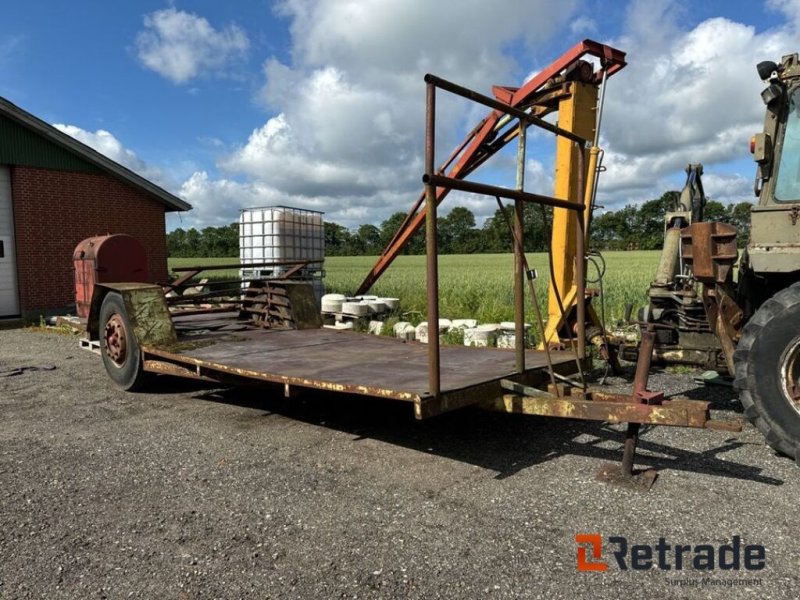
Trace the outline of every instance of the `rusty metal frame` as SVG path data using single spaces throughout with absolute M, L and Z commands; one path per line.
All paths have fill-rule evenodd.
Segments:
M 412 403 L 416 419 L 425 419 L 468 406 L 481 405 L 488 398 L 500 398 L 503 393 L 503 381 L 511 381 L 523 386 L 543 385 L 547 382 L 543 369 L 530 369 L 521 374 L 508 374 L 505 378 L 498 376 L 467 387 L 446 390 L 437 396 L 394 388 L 389 386 L 335 383 L 321 378 L 292 376 L 277 372 L 242 368 L 221 362 L 199 358 L 186 353 L 192 349 L 192 342 L 178 342 L 167 345 L 142 344 L 141 348 L 144 360 L 144 370 L 151 372 L 206 381 L 228 383 L 233 385 L 246 384 L 250 385 L 279 384 L 287 391 L 294 388 L 313 389 L 339 393 L 363 395 Z M 569 374 L 575 370 L 570 362 L 564 361 L 555 365 L 555 372 Z M 472 349 L 476 352 L 481 352 L 485 349 Z
M 220 270 L 247 267 L 282 266 L 306 265 L 315 261 L 305 260 L 272 260 L 263 262 L 242 264 L 241 263 L 218 265 L 209 265 L 182 267 L 174 267 L 171 271 L 178 272 L 188 272 L 195 271 L 200 272 L 208 270 Z
M 90 340 L 100 339 L 101 327 L 99 320 L 101 306 L 106 296 L 112 292 L 118 293 L 122 298 L 133 332 L 140 344 L 168 345 L 176 342 L 177 336 L 162 287 L 156 284 L 132 283 L 120 282 L 122 283 L 100 283 L 96 285 L 85 329 Z
M 627 423 L 621 468 L 605 468 L 602 476 L 631 480 L 640 424 L 740 430 L 739 424 L 711 420 L 708 402 L 664 398 L 662 393 L 648 391 L 647 382 L 655 335 L 652 325 L 644 332 L 631 395 L 607 394 L 599 391 L 575 390 L 556 383 L 555 369 L 548 359 L 551 384 L 547 392 L 530 386 L 544 384 L 543 369 L 525 369 L 525 348 L 521 338 L 524 320 L 524 244 L 521 212 L 525 201 L 575 211 L 576 256 L 584 257 L 586 218 L 586 139 L 543 121 L 534 113 L 524 111 L 531 97 L 552 76 L 575 64 L 586 52 L 602 58 L 603 72 L 592 76 L 605 78 L 624 66 L 624 53 L 586 40 L 521 89 L 495 88 L 496 100 L 434 76 L 426 76 L 426 112 L 424 193 L 425 209 L 395 240 L 408 233 L 414 222 L 426 221 L 426 261 L 428 313 L 428 391 L 404 391 L 384 386 L 338 383 L 297 375 L 291 376 L 191 356 L 185 352 L 198 342 L 179 342 L 161 287 L 121 284 L 108 286 L 122 294 L 143 354 L 144 370 L 210 381 L 251 382 L 281 384 L 287 394 L 293 386 L 395 399 L 413 403 L 417 418 L 424 418 L 473 404 L 501 412 Z M 517 334 L 515 373 L 485 379 L 474 385 L 441 391 L 440 354 L 438 331 L 439 298 L 438 287 L 437 206 L 451 188 L 515 201 L 513 233 L 515 261 L 515 330 Z M 524 191 L 525 130 L 535 124 L 578 145 L 578 169 L 577 202 Z M 448 177 L 434 170 L 437 88 L 488 106 L 494 111 L 448 159 L 447 164 L 461 156 Z M 517 184 L 515 189 L 467 181 L 463 178 L 514 137 L 519 137 Z M 585 356 L 585 261 L 577 259 L 575 267 L 577 348 L 575 353 L 579 368 Z M 489 135 L 497 132 L 515 117 L 519 124 L 489 151 L 482 146 Z M 210 268 L 222 269 L 243 266 L 239 264 L 175 269 L 186 273 L 171 288 L 183 286 L 201 271 Z M 264 265 L 292 265 L 295 271 L 307 265 L 309 261 L 273 261 Z M 159 337 L 152 334 L 151 325 L 164 321 L 171 328 Z M 644 477 L 645 484 L 652 485 L 653 475 Z M 503 387 L 514 392 L 503 394 Z
M 589 391 L 587 396 L 575 397 L 537 397 L 528 395 L 506 394 L 494 401 L 492 408 L 502 412 L 541 416 L 570 418 L 582 420 L 594 420 L 612 423 L 629 423 L 701 428 L 716 428 L 715 422 L 710 419 L 709 402 L 677 399 L 664 401 L 660 404 L 650 405 L 630 402 L 630 398 L 626 396 L 608 394 L 604 395 Z
M 241 304 L 243 285 L 251 280 L 240 278 L 212 282 L 216 289 L 201 293 L 184 294 L 185 289 L 199 285 L 191 280 L 204 271 L 214 271 L 246 267 L 289 267 L 286 271 L 278 275 L 260 278 L 262 280 L 289 280 L 313 262 L 321 262 L 306 260 L 272 260 L 245 264 L 203 265 L 172 268 L 175 273 L 183 273 L 171 282 L 162 285 L 166 294 L 172 292 L 166 299 L 167 303 L 171 308 L 180 310 L 180 314 L 205 314 L 221 310 L 230 310 L 230 304 Z M 201 307 L 187 310 L 187 305 L 196 305 L 205 301 L 212 301 L 225 306 L 212 308 Z
M 550 386 L 547 392 L 534 388 L 530 388 L 511 381 L 502 381 L 503 388 L 512 392 L 484 405 L 486 409 L 507 413 L 601 421 L 612 423 L 627 423 L 624 439 L 622 460 L 619 465 L 609 464 L 602 467 L 597 475 L 600 480 L 628 485 L 649 491 L 657 475 L 655 471 L 649 470 L 639 473 L 634 472 L 634 463 L 641 424 L 714 429 L 736 432 L 741 430 L 741 423 L 715 420 L 711 418 L 708 402 L 685 399 L 666 400 L 663 393 L 647 390 L 652 353 L 655 342 L 655 329 L 651 323 L 643 333 L 631 395 L 611 394 L 596 390 L 577 390 L 565 388 L 558 394 L 555 386 Z
M 499 130 L 503 127 L 506 115 L 517 117 L 525 114 L 524 126 L 537 125 L 555 133 L 574 135 L 544 122 L 538 116 L 547 110 L 535 103 L 564 92 L 559 87 L 567 84 L 567 77 L 571 71 L 581 71 L 586 64 L 582 59 L 586 57 L 594 57 L 600 61 L 600 71 L 578 74 L 597 85 L 626 66 L 625 53 L 610 46 L 586 39 L 577 44 L 519 88 L 496 86 L 492 89 L 496 100 L 468 90 L 468 98 L 483 103 L 493 110 L 473 128 L 442 165 L 436 174 L 443 174 L 449 169 L 447 176 L 451 179 L 463 179 L 516 137 L 520 128 L 515 128 L 506 135 L 498 137 Z M 421 228 L 427 212 L 421 209 L 427 198 L 427 188 L 411 208 L 406 218 L 358 289 L 357 294 L 365 294 L 395 259 L 413 236 Z M 451 189 L 461 189 L 454 186 L 441 186 L 436 189 L 435 204 L 439 204 Z M 459 87 L 434 77 L 440 84 L 455 88 Z M 435 174 L 432 166 L 426 173 Z
M 515 259 L 514 293 L 515 299 L 515 332 L 524 331 L 524 236 L 521 224 L 523 202 L 530 202 L 574 211 L 579 215 L 576 220 L 576 256 L 584 256 L 585 203 L 581 201 L 566 200 L 522 191 L 522 178 L 518 175 L 517 190 L 441 175 L 434 172 L 436 121 L 436 92 L 437 88 L 493 108 L 493 115 L 506 114 L 519 120 L 518 131 L 522 132 L 532 123 L 538 125 L 541 120 L 523 111 L 430 74 L 425 76 L 426 93 L 425 172 L 422 178 L 425 188 L 426 266 L 428 341 L 428 368 L 429 393 L 435 398 L 441 393 L 440 353 L 438 332 L 439 312 L 437 227 L 437 207 L 446 190 L 455 189 L 485 195 L 513 199 L 515 203 L 514 249 Z M 585 266 L 583 260 L 578 260 L 576 266 L 577 343 L 576 358 L 578 365 L 585 357 Z M 585 145 L 588 141 L 556 126 L 546 124 L 549 131 L 573 141 L 579 150 L 580 173 L 577 197 L 583 199 L 585 179 L 583 172 L 585 161 Z M 516 345 L 516 361 L 517 373 L 525 373 L 525 347 L 519 334 Z M 519 156 L 525 157 L 525 136 L 520 133 Z
M 287 266 L 292 267 L 285 273 L 281 274 L 281 278 L 287 278 L 296 273 L 312 262 L 307 260 L 303 261 L 290 260 L 282 261 L 272 261 L 244 264 L 207 265 L 183 267 L 174 267 L 172 271 L 183 274 L 171 282 L 162 284 L 167 291 L 174 290 L 195 285 L 188 283 L 201 272 L 215 270 L 240 269 L 243 267 L 262 267 Z M 242 280 L 234 280 L 229 282 L 230 283 Z

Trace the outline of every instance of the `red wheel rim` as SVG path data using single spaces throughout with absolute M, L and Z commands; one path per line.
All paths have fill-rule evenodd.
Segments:
M 105 351 L 108 357 L 117 365 L 122 365 L 125 361 L 127 350 L 127 345 L 125 325 L 120 315 L 115 313 L 108 320 L 106 324 L 104 333 L 105 345 Z

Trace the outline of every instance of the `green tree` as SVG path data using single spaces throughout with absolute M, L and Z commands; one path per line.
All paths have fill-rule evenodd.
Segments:
M 203 250 L 202 256 L 209 257 L 225 257 L 238 256 L 239 248 L 238 223 L 233 223 L 226 226 L 204 228 L 201 233 Z
M 174 257 L 182 257 L 186 256 L 187 247 L 186 232 L 181 227 L 167 234 L 167 247 L 168 255 Z
M 482 232 L 483 242 L 483 252 L 496 253 L 501 253 L 513 251 L 513 239 L 507 223 L 513 221 L 513 207 L 505 205 L 503 211 L 498 207 L 492 217 L 490 217 L 485 221 Z
M 600 249 L 618 250 L 631 249 L 659 249 L 663 241 L 664 214 L 675 209 L 680 193 L 668 190 L 662 196 L 639 205 L 628 205 L 616 211 L 609 211 L 593 216 L 591 227 L 591 245 Z M 474 213 L 465 207 L 456 206 L 438 220 L 439 250 L 443 253 L 504 253 L 513 251 L 512 236 L 507 223 L 513 223 L 514 209 L 513 203 L 505 203 L 505 217 L 500 208 L 477 229 Z M 324 222 L 325 253 L 330 256 L 376 254 L 386 247 L 406 218 L 406 213 L 395 212 L 378 226 L 364 223 L 353 231 L 333 222 Z M 168 255 L 174 257 L 225 257 L 239 255 L 238 222 L 226 226 L 184 230 L 179 228 L 167 234 Z M 550 245 L 549 233 L 552 227 L 553 210 L 525 202 L 524 211 L 524 247 L 526 252 L 547 251 Z M 726 206 L 717 201 L 708 200 L 705 209 L 705 219 L 729 223 L 736 227 L 738 243 L 743 247 L 749 237 L 751 203 L 742 202 Z M 425 233 L 423 225 L 408 241 L 401 254 L 423 254 L 425 250 Z
M 736 228 L 737 232 L 737 245 L 741 248 L 747 245 L 750 234 L 752 203 L 744 201 L 728 206 L 728 222 Z
M 550 243 L 549 235 L 552 228 L 553 211 L 551 207 L 542 207 L 529 203 L 525 203 L 524 212 L 524 248 L 526 252 L 538 252 L 548 250 Z M 545 225 L 545 219 L 547 222 L 547 228 Z
M 608 211 L 594 217 L 591 226 L 591 238 L 593 245 L 600 249 L 615 250 L 621 250 L 638 247 L 640 242 L 639 237 L 640 220 L 637 207 L 633 205 L 628 205 L 616 211 Z
M 400 212 L 396 212 L 380 224 L 380 231 L 381 247 L 384 248 L 388 245 L 401 225 L 406 219 L 406 213 Z M 406 246 L 401 253 L 407 255 L 424 253 L 425 245 L 425 241 L 424 224 L 411 238 Z
M 591 238 L 594 246 L 600 250 L 614 249 L 618 239 L 618 228 L 617 224 L 618 218 L 617 213 L 613 211 L 608 211 L 598 215 L 594 216 L 591 225 Z
M 667 212 L 675 210 L 681 194 L 676 191 L 668 191 L 659 198 L 645 202 L 638 209 L 636 213 L 635 233 L 638 239 L 638 248 L 644 250 L 660 249 L 663 244 L 664 220 Z
M 504 204 L 503 212 L 499 207 L 495 210 L 494 215 L 486 220 L 480 234 L 476 236 L 476 243 L 480 244 L 480 252 L 502 253 L 507 252 L 513 252 L 513 237 L 509 225 L 513 227 L 515 211 L 513 203 Z M 552 209 L 546 206 L 543 212 L 541 207 L 532 203 L 525 203 L 523 211 L 523 247 L 526 252 L 537 252 L 546 250 L 550 244 L 549 236 L 552 229 Z
M 441 253 L 452 253 L 457 254 L 478 252 L 475 242 L 475 220 L 474 215 L 468 208 L 456 206 L 444 217 L 440 217 L 438 225 L 439 241 L 439 248 Z
M 361 252 L 370 255 L 377 254 L 382 250 L 381 241 L 381 231 L 377 226 L 370 224 L 363 224 L 357 229 L 356 236 Z
M 724 205 L 718 201 L 712 200 L 708 200 L 704 209 L 704 219 L 708 221 L 713 221 L 728 222 L 729 214 Z
M 326 221 L 324 224 L 324 229 L 325 251 L 327 255 L 334 256 L 346 255 L 345 249 L 350 247 L 352 235 L 345 227 L 336 223 Z
M 186 233 L 186 257 L 199 257 L 203 256 L 202 237 L 199 231 L 194 228 L 190 228 Z

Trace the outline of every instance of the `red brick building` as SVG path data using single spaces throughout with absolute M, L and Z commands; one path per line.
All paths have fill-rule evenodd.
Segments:
M 73 312 L 75 298 L 72 253 L 78 243 L 88 237 L 110 233 L 127 233 L 138 239 L 147 251 L 150 280 L 165 281 L 167 276 L 165 212 L 191 209 L 189 204 L 0 97 L 0 318 L 18 316 L 34 318 L 41 314 Z

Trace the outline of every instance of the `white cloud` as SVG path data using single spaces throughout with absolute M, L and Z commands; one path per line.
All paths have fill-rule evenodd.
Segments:
M 83 143 L 116 162 L 161 186 L 168 186 L 167 177 L 163 171 L 157 167 L 148 164 L 137 156 L 134 152 L 128 149 L 111 133 L 102 129 L 92 132 L 73 125 L 54 123 L 53 127 Z
M 702 179 L 705 193 L 709 198 L 726 204 L 747 201 L 754 201 L 753 188 L 755 176 L 753 167 L 753 172 L 750 176 L 745 176 L 738 173 L 730 174 L 714 174 L 716 173 L 705 174 Z
M 793 24 L 796 29 L 800 24 L 800 0 L 767 0 L 766 3 L 767 7 L 773 10 L 784 14 Z
M 275 115 L 253 131 L 246 142 L 218 162 L 225 178 L 216 181 L 207 174 L 202 185 L 191 189 L 186 199 L 200 207 L 215 194 L 228 195 L 214 206 L 243 206 L 249 203 L 275 202 L 325 210 L 327 219 L 352 227 L 367 221 L 378 223 L 394 212 L 407 211 L 421 189 L 425 101 L 423 75 L 428 71 L 489 94 L 491 84 L 515 85 L 531 64 L 518 65 L 509 48 L 535 48 L 567 24 L 579 1 L 568 0 L 557 5 L 546 0 L 507 0 L 502 10 L 487 10 L 484 0 L 463 0 L 454 11 L 451 5 L 423 0 L 285 0 L 278 10 L 291 20 L 292 50 L 290 65 L 271 57 L 264 62 L 264 85 L 258 97 Z M 443 160 L 463 134 L 463 127 L 472 128 L 487 110 L 469 111 L 469 104 L 440 93 L 437 114 L 437 160 Z M 475 212 L 484 215 L 494 213 L 491 199 Z M 233 184 L 240 195 L 230 194 Z
M 269 184 L 262 181 L 241 182 L 223 178 L 212 178 L 205 170 L 195 173 L 182 184 L 177 194 L 193 205 L 193 210 L 187 213 L 167 214 L 168 226 L 186 228 L 225 225 L 238 219 L 238 213 L 242 208 L 288 204 L 285 194 Z M 381 191 L 358 202 L 352 203 L 345 202 L 342 198 L 327 195 L 293 196 L 290 204 L 296 207 L 325 212 L 327 220 L 351 226 L 369 222 L 378 223 L 388 216 L 384 209 L 385 205 L 396 205 L 400 202 L 410 203 L 406 194 L 401 197 L 394 193 Z
M 145 29 L 136 36 L 136 45 L 137 55 L 143 65 L 177 84 L 184 83 L 200 75 L 218 72 L 232 61 L 246 53 L 249 47 L 249 40 L 245 32 L 235 24 L 228 25 L 221 29 L 216 29 L 204 18 L 192 13 L 169 8 L 150 13 L 144 17 Z
M 485 86 L 494 76 L 507 74 L 513 62 L 504 51 L 504 45 L 517 38 L 534 45 L 550 37 L 557 28 L 568 21 L 578 2 L 570 0 L 556 4 L 540 0 L 506 0 L 495 10 L 487 10 L 485 0 L 460 0 L 456 10 L 451 3 L 420 0 L 363 0 L 359 1 L 323 0 L 285 0 L 281 6 L 282 12 L 294 19 L 291 27 L 297 64 L 313 68 L 331 64 L 346 66 L 354 72 L 369 73 L 370 77 L 381 76 L 388 80 L 422 74 L 427 69 L 435 68 L 437 73 L 445 77 L 457 76 L 462 83 Z
M 516 84 L 524 73 L 535 73 L 555 57 L 536 53 L 544 41 L 594 29 L 598 23 L 577 14 L 578 0 L 558 4 L 544 0 L 506 0 L 502 10 L 487 11 L 484 0 L 463 0 L 455 11 L 447 4 L 413 0 L 284 0 L 277 9 L 291 21 L 292 48 L 290 62 L 267 57 L 263 66 L 264 83 L 257 99 L 272 111 L 264 123 L 256 124 L 248 139 L 219 159 L 220 177 L 201 171 L 187 180 L 180 192 L 197 207 L 184 223 L 231 222 L 240 208 L 257 205 L 287 204 L 326 211 L 326 218 L 351 227 L 367 222 L 378 223 L 395 211 L 406 211 L 421 189 L 424 106 L 423 74 L 428 71 L 488 94 L 490 84 Z M 795 51 L 800 14 L 800 0 L 768 0 L 768 6 L 786 17 L 784 26 L 764 31 L 724 18 L 712 18 L 687 28 L 689 5 L 681 0 L 634 0 L 628 4 L 623 34 L 608 42 L 628 53 L 629 66 L 609 80 L 603 137 L 608 171 L 601 176 L 599 202 L 611 209 L 659 197 L 665 190 L 679 188 L 687 162 L 704 162 L 707 194 L 721 201 L 749 200 L 752 175 L 746 146 L 751 135 L 760 129 L 763 112 L 755 63 Z M 437 160 L 447 155 L 464 131 L 486 112 L 439 93 L 437 115 Z M 528 190 L 547 192 L 553 185 L 545 150 L 528 167 Z M 459 203 L 471 208 L 479 220 L 493 213 L 493 201 L 454 193 L 442 212 Z M 504 185 L 513 183 L 513 169 L 502 155 L 496 161 Z M 549 143 L 548 136 L 531 135 L 531 142 Z
M 592 19 L 585 16 L 580 16 L 573 20 L 570 26 L 570 32 L 577 36 L 589 34 L 593 34 L 597 32 L 597 23 Z
M 777 60 L 795 46 L 797 37 L 792 25 L 760 32 L 753 27 L 719 17 L 706 20 L 690 30 L 680 30 L 680 5 L 664 2 L 634 1 L 630 7 L 627 33 L 613 44 L 628 52 L 629 66 L 609 80 L 603 138 L 607 153 L 605 164 L 608 170 L 601 180 L 601 200 L 610 208 L 658 197 L 667 189 L 674 188 L 678 175 L 689 162 L 702 162 L 705 166 L 705 180 L 715 182 L 706 186 L 709 195 L 722 180 L 714 174 L 729 171 L 728 165 L 736 161 L 739 167 L 749 164 L 748 142 L 753 133 L 761 130 L 764 108 L 759 95 L 763 85 L 756 73 L 755 65 L 762 60 Z M 753 178 L 753 172 L 735 174 L 735 190 L 744 195 L 736 199 L 729 184 L 719 196 L 738 201 L 752 199 L 752 189 L 740 183 Z M 800 2 L 771 2 L 784 8 L 800 6 Z

